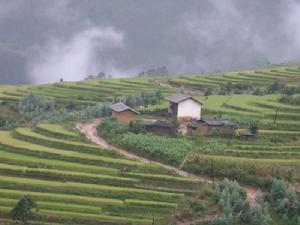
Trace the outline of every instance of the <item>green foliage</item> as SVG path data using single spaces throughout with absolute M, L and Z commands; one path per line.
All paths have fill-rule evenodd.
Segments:
M 253 92 L 253 95 L 261 96 L 266 94 L 264 90 L 262 88 L 258 87 L 256 87 Z
M 29 224 L 28 223 L 28 219 L 29 221 L 34 215 L 32 211 L 33 209 L 37 209 L 37 204 L 34 199 L 33 199 L 29 196 L 25 196 L 19 200 L 16 206 L 12 209 L 11 213 L 11 217 L 14 221 L 15 220 L 22 222 L 25 225 Z
M 251 122 L 250 120 L 248 131 L 249 129 L 249 132 L 255 136 L 257 134 L 258 130 L 258 123 L 260 123 L 256 120 L 252 120 Z
M 208 96 L 213 94 L 213 88 L 212 87 L 208 87 L 205 91 L 204 96 Z
M 216 186 L 212 197 L 215 202 L 219 204 L 223 209 L 227 203 L 228 202 L 229 202 L 231 207 L 236 207 L 240 205 L 240 202 L 246 198 L 246 193 L 240 186 L 236 181 L 229 181 L 226 177 L 223 181 L 219 182 Z
M 300 103 L 300 95 L 283 95 L 279 98 L 279 102 L 292 104 L 293 105 L 299 105 Z
M 192 148 L 191 142 L 186 139 L 182 138 L 171 138 L 161 137 L 150 133 L 146 133 L 140 125 L 139 122 L 132 123 L 129 126 L 125 125 L 118 124 L 115 120 L 110 118 L 107 118 L 103 120 L 98 129 L 98 132 L 104 137 L 109 139 L 110 141 L 138 154 L 139 155 L 152 158 L 152 159 L 163 160 L 174 165 L 178 165 L 185 156 Z
M 72 121 L 85 120 L 107 116 L 111 114 L 111 109 L 108 103 L 100 103 L 94 106 L 88 106 L 81 110 L 77 111 L 68 111 L 65 109 L 57 110 L 42 114 L 33 118 L 32 122 L 33 124 L 46 123 L 58 123 L 68 121 Z
M 274 179 L 272 184 L 270 197 L 272 205 L 277 213 L 286 221 L 286 223 L 293 225 L 297 225 L 298 224 L 296 223 L 300 221 L 300 201 L 299 197 L 293 188 L 289 186 L 282 180 Z
M 128 150 L 133 151 L 143 156 L 147 156 L 153 159 L 162 160 L 166 161 L 171 164 L 178 165 L 187 153 L 192 149 L 192 145 L 188 140 L 181 138 L 170 138 L 162 137 L 151 134 L 143 134 L 126 133 L 122 137 L 119 143 Z
M 271 218 L 268 211 L 268 204 L 266 203 L 262 194 L 259 190 L 256 195 L 256 205 L 252 207 L 249 203 L 250 202 L 245 202 L 243 205 L 240 216 L 240 221 L 247 224 L 256 225 L 267 225 L 271 222 Z
M 223 210 L 224 214 L 222 218 L 214 222 L 215 225 L 239 224 L 262 225 L 268 225 L 271 220 L 267 208 L 268 206 L 264 200 L 262 194 L 258 191 L 256 198 L 256 206 L 251 206 L 249 202 L 245 200 L 246 198 L 246 194 L 236 181 L 232 182 L 225 178 L 225 179 L 218 184 L 217 185 L 213 194 L 213 199 Z
M 277 81 L 274 82 L 267 87 L 267 89 L 268 93 L 272 93 L 271 94 L 280 92 L 281 91 L 285 88 L 284 84 L 281 83 Z
M 27 119 L 33 119 L 33 118 L 49 112 L 52 112 L 54 109 L 54 100 L 52 99 L 47 98 L 31 93 L 29 93 L 20 99 L 19 106 L 19 113 Z
M 141 121 L 137 120 L 138 121 L 130 121 L 128 129 L 130 132 L 138 134 L 136 133 L 146 133 L 146 129 L 145 128 L 142 124 Z
M 215 139 L 203 138 L 202 138 L 200 143 L 202 144 L 197 144 L 196 149 L 197 150 L 201 152 L 220 152 L 224 151 L 226 146 L 224 142 L 221 142 Z
M 150 105 L 154 105 L 160 102 L 162 98 L 162 94 L 160 90 L 150 90 L 148 91 L 144 91 L 139 94 L 130 95 L 126 96 L 121 96 L 115 97 L 114 102 L 122 102 L 130 107 L 145 106 Z
M 106 138 L 112 142 L 118 142 L 119 139 L 120 141 L 121 136 L 127 132 L 128 132 L 129 127 L 126 125 L 118 124 L 117 121 L 111 118 L 107 118 L 103 119 L 100 125 L 97 130 L 98 130 L 98 133 L 105 138 Z
M 6 116 L 4 116 L 0 115 L 0 129 L 9 129 L 14 127 L 16 122 L 16 120 L 10 117 Z

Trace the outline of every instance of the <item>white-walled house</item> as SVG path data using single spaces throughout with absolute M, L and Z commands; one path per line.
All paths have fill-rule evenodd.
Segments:
M 168 115 L 171 116 L 176 117 L 178 121 L 182 121 L 199 120 L 201 119 L 201 113 L 202 103 L 193 97 L 182 94 L 176 94 L 169 96 L 166 98 L 169 102 Z

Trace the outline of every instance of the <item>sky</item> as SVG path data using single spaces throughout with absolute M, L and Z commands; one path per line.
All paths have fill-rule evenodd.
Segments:
M 0 0 L 0 83 L 48 83 L 55 82 L 62 78 L 67 81 L 84 79 L 87 75 L 93 75 L 103 72 L 116 77 L 133 76 L 144 70 L 166 66 L 170 75 L 183 75 L 256 68 L 271 63 L 278 63 L 292 61 L 300 61 L 300 1 L 295 0 L 158 0 L 32 0 Z

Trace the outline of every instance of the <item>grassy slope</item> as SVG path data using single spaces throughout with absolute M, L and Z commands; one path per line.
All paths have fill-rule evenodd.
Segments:
M 300 84 L 300 69 L 296 67 L 288 68 L 273 68 L 254 71 L 245 71 L 222 74 L 186 76 L 174 78 L 138 78 L 112 79 L 97 81 L 65 82 L 53 85 L 27 86 L 0 86 L 0 114 L 9 115 L 17 118 L 16 110 L 18 99 L 27 92 L 33 92 L 50 97 L 56 97 L 57 107 L 63 107 L 71 104 L 77 108 L 98 103 L 112 100 L 114 96 L 133 94 L 150 89 L 160 89 L 164 95 L 176 92 L 176 87 L 185 86 L 191 93 L 204 102 L 204 115 L 208 117 L 215 114 L 219 114 L 244 117 L 251 116 L 259 118 L 265 129 L 259 133 L 279 139 L 283 137 L 291 138 L 278 143 L 272 143 L 262 140 L 255 143 L 249 142 L 235 142 L 222 153 L 206 153 L 205 157 L 214 159 L 231 166 L 237 164 L 252 167 L 262 168 L 262 173 L 269 172 L 265 167 L 269 165 L 284 166 L 299 172 L 299 168 L 294 166 L 299 165 L 299 142 L 293 140 L 300 135 L 300 106 L 284 104 L 277 101 L 278 95 L 255 96 L 247 95 L 219 96 L 210 96 L 206 98 L 198 95 L 199 91 L 210 86 L 216 87 L 227 82 L 235 83 L 239 82 L 248 83 L 263 87 L 277 80 L 281 81 L 291 86 Z M 145 219 L 132 203 L 135 201 L 116 198 L 106 198 L 86 196 L 86 193 L 95 194 L 92 190 L 88 191 L 79 189 L 72 194 L 66 193 L 61 182 L 68 181 L 86 183 L 93 181 L 97 185 L 109 184 L 113 186 L 122 186 L 122 177 L 136 179 L 123 185 L 127 188 L 133 185 L 145 174 L 166 174 L 156 168 L 151 168 L 112 156 L 107 155 L 100 150 L 97 154 L 91 154 L 89 146 L 83 142 L 75 147 L 74 139 L 82 139 L 78 135 L 59 126 L 46 124 L 37 128 L 35 132 L 20 128 L 16 133 L 1 132 L 0 147 L 1 159 L 0 175 L 22 178 L 26 180 L 10 180 L 3 178 L 0 183 L 0 200 L 3 204 L 3 212 L 7 212 L 26 187 L 42 203 L 53 199 L 57 204 L 61 201 L 73 203 L 60 218 L 77 218 L 76 223 L 82 223 L 81 218 L 86 217 L 91 222 L 104 219 L 94 217 L 88 212 L 96 212 L 88 206 L 96 205 L 104 215 L 118 216 L 125 220 L 131 217 Z M 164 214 L 153 209 L 145 199 L 156 199 L 152 204 L 162 204 L 169 203 L 156 200 L 164 200 L 151 195 L 140 200 L 150 212 L 145 220 L 139 223 L 148 223 L 151 218 L 150 214 L 159 215 Z M 48 191 L 39 183 L 45 183 L 57 181 L 56 193 L 45 193 Z M 53 221 L 59 221 L 52 215 L 60 214 L 49 206 L 43 210 Z M 145 175 L 146 179 L 140 179 L 152 184 L 165 185 L 159 178 L 155 179 Z M 163 101 L 161 105 L 149 107 L 149 111 L 167 107 L 167 103 Z M 279 111 L 276 127 L 273 123 L 274 111 L 277 107 Z M 186 181 L 174 182 L 180 189 L 186 185 Z M 136 175 L 122 173 L 124 166 Z M 119 218 L 105 218 L 105 220 L 116 220 L 120 223 Z M 115 208 L 106 203 L 121 204 Z M 172 184 L 174 178 L 165 179 Z M 164 87 L 158 84 L 165 83 Z M 181 191 L 186 194 L 186 189 Z M 38 185 L 32 185 L 38 181 Z
M 38 213 L 41 221 L 64 223 L 81 224 L 108 224 L 151 224 L 153 216 L 157 218 L 157 223 L 166 224 L 165 218 L 171 215 L 180 203 L 193 194 L 193 189 L 202 189 L 206 185 L 191 179 L 181 178 L 169 174 L 162 168 L 124 159 L 112 153 L 101 156 L 102 152 L 109 152 L 91 144 L 77 141 L 69 141 L 79 134 L 64 129 L 61 125 L 46 125 L 39 125 L 44 129 L 32 131 L 26 128 L 18 128 L 15 132 L 25 136 L 27 140 L 10 132 L 0 131 L 0 205 L 1 203 L 0 214 L 4 219 L 8 216 L 8 212 L 22 195 L 29 194 L 37 200 L 40 208 Z M 77 146 L 69 149 L 64 149 L 65 143 Z M 81 162 L 81 156 L 96 163 L 88 163 L 89 160 Z M 88 150 L 94 148 L 94 152 L 82 153 L 84 149 Z M 63 137 L 53 137 L 57 134 L 63 134 Z M 54 135 L 51 137 L 44 134 L 47 132 Z M 52 143 L 57 147 L 48 147 Z M 56 156 L 63 156 L 62 158 Z

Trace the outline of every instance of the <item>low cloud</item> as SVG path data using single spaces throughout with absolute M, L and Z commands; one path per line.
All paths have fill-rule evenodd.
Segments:
M 35 83 L 47 83 L 57 81 L 61 78 L 68 81 L 75 80 L 80 80 L 90 74 L 95 74 L 101 71 L 117 72 L 118 71 L 110 60 L 106 60 L 105 55 L 105 51 L 115 49 L 122 51 L 124 45 L 123 40 L 124 36 L 122 32 L 118 31 L 111 27 L 101 28 L 103 27 L 92 27 L 76 34 L 68 40 L 63 40 L 55 38 L 50 39 L 45 45 L 45 47 L 36 47 L 31 54 L 35 56 L 30 58 L 28 70 L 31 77 Z

